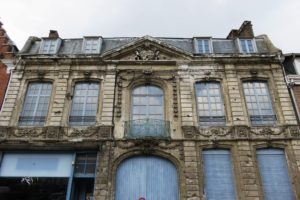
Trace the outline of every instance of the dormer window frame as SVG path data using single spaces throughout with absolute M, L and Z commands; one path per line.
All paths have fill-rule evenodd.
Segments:
M 255 38 L 237 38 L 239 52 L 243 54 L 253 54 L 257 53 L 257 48 Z M 242 45 L 242 41 L 249 41 L 251 42 L 253 48 L 253 52 L 252 53 L 249 49 L 249 45 L 248 42 L 245 43 L 247 43 L 246 47 L 246 51 L 243 50 Z
M 57 54 L 58 51 L 61 45 L 61 41 L 62 42 L 60 38 L 42 38 L 41 47 L 40 45 L 39 53 L 42 54 Z M 54 45 L 54 50 L 51 49 L 51 45 Z M 47 48 L 46 45 L 49 45 Z
M 100 54 L 101 49 L 102 45 L 102 39 L 103 41 L 102 37 L 97 36 L 93 37 L 95 36 L 88 36 L 83 38 L 82 51 L 85 54 Z M 87 52 L 86 46 L 88 41 L 90 40 L 96 41 L 98 42 L 97 47 L 97 49 L 93 51 L 92 49 L 88 51 L 90 51 L 91 52 Z
M 212 38 L 210 37 L 195 37 L 194 40 L 194 46 L 195 54 L 212 54 L 214 52 L 213 49 Z M 206 51 L 202 48 L 205 48 L 202 46 L 206 45 L 204 43 L 204 41 L 208 41 L 208 47 L 209 52 L 204 52 Z M 204 50 L 204 51 L 201 51 L 200 53 L 199 44 L 200 40 L 201 42 L 202 50 Z

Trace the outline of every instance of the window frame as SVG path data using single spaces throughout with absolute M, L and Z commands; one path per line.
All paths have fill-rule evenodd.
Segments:
M 18 126 L 27 127 L 42 127 L 46 125 L 48 119 L 49 113 L 51 110 L 51 104 L 53 97 L 53 89 L 54 91 L 53 82 L 51 81 L 28 81 L 26 85 L 26 90 L 24 90 L 22 97 L 22 101 L 19 113 L 16 122 Z M 47 108 L 47 112 L 45 115 L 45 119 L 43 123 L 43 125 L 32 124 L 28 125 L 21 124 L 20 119 L 20 118 L 25 116 L 22 116 L 22 114 L 24 111 L 26 100 L 29 90 L 30 84 L 36 84 L 34 83 L 41 84 L 50 84 L 51 86 L 49 97 L 48 107 Z M 30 123 L 34 123 L 34 120 L 33 122 Z M 31 116 L 34 117 L 36 116 Z
M 69 110 L 69 114 L 67 119 L 68 121 L 68 126 L 75 127 L 80 126 L 78 127 L 90 126 L 94 126 L 96 125 L 98 121 L 97 116 L 99 113 L 100 108 L 101 106 L 100 102 L 101 92 L 101 81 L 97 80 L 78 80 L 72 84 L 72 86 L 71 91 L 72 89 L 71 100 Z M 75 122 L 79 124 L 71 124 L 70 119 L 72 116 L 73 106 L 76 89 L 76 85 L 81 84 L 85 84 L 88 83 L 90 84 L 93 83 L 98 85 L 97 105 L 97 107 L 95 116 L 95 120 L 94 124 L 84 124 L 85 122 Z M 79 117 L 83 117 L 85 116 L 81 116 Z M 85 101 L 84 103 L 86 103 Z M 79 123 L 83 123 L 81 124 Z
M 239 38 L 237 39 L 239 52 L 243 54 L 253 54 L 257 53 L 257 48 L 255 38 Z M 249 46 L 248 42 L 245 43 L 247 43 L 246 48 L 246 52 L 243 50 L 242 45 L 242 41 L 249 41 L 251 42 L 253 48 L 253 52 L 250 52 L 249 50 Z
M 197 121 L 200 127 L 204 127 L 205 128 L 213 126 L 220 126 L 218 127 L 226 126 L 227 120 L 227 116 L 225 103 L 224 101 L 225 99 L 222 94 L 223 94 L 223 88 L 221 82 L 222 81 L 209 81 L 202 80 L 195 82 L 194 87 L 195 95 L 196 111 Z M 223 112 L 223 116 L 215 116 L 218 117 L 224 117 L 224 123 L 222 124 L 214 124 L 213 125 L 214 121 L 210 121 L 206 123 L 212 123 L 207 125 L 202 125 L 200 121 L 200 117 L 199 113 L 200 111 L 198 103 L 197 85 L 202 83 L 206 83 L 205 84 L 209 83 L 218 84 L 219 86 L 219 91 L 220 91 L 219 95 L 221 102 L 221 108 Z M 208 94 L 209 95 L 205 97 L 208 97 L 209 99 L 212 97 Z M 211 118 L 214 116 L 209 116 L 211 120 Z M 210 101 L 208 102 L 210 105 Z
M 83 39 L 82 48 L 82 52 L 85 54 L 100 54 L 101 49 L 102 45 L 102 37 L 84 37 Z M 87 52 L 86 47 L 87 43 L 89 40 L 96 41 L 97 41 L 97 49 L 94 51 L 91 50 L 93 49 L 89 50 L 92 52 Z
M 214 52 L 213 49 L 212 38 L 210 37 L 205 37 L 203 38 L 198 37 L 194 38 L 194 45 L 195 53 L 198 54 L 212 54 Z M 201 43 L 202 49 L 205 49 L 202 47 L 206 45 L 203 44 L 203 41 L 208 41 L 208 47 L 209 49 L 208 50 L 210 51 L 206 52 L 200 52 L 199 46 L 199 42 L 201 41 L 202 45 Z
M 251 126 L 272 126 L 276 125 L 278 121 L 275 108 L 274 107 L 273 97 L 270 91 L 269 85 L 269 81 L 260 79 L 256 80 L 249 79 L 248 81 L 247 79 L 241 81 L 242 85 L 242 89 L 243 93 L 244 103 L 248 117 L 249 122 Z M 245 92 L 244 83 L 249 83 L 247 82 L 258 83 L 265 83 L 268 94 L 269 104 L 270 102 L 270 107 L 272 111 L 273 115 L 259 115 L 261 119 L 262 122 L 263 120 L 263 116 L 269 116 L 267 117 L 273 116 L 274 121 L 272 122 L 274 123 L 268 123 L 262 124 L 264 123 L 259 124 L 259 123 L 256 124 L 252 122 L 250 112 L 249 114 L 248 103 L 246 97 L 247 96 Z M 257 100 L 257 93 L 254 94 L 256 98 Z M 261 109 L 259 109 L 260 114 L 261 113 Z M 261 103 L 257 101 L 257 104 Z M 255 116 L 257 115 L 252 115 Z
M 40 46 L 39 53 L 40 54 L 57 54 L 59 49 L 61 45 L 61 39 L 59 38 L 43 38 Z M 50 45 L 48 49 L 47 48 L 45 52 L 44 49 L 47 42 L 50 42 L 50 44 L 53 42 L 55 42 L 54 52 L 49 51 L 51 50 Z

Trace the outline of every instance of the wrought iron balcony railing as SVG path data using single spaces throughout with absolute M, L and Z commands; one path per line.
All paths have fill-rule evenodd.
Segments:
M 146 138 L 150 137 L 155 138 L 169 138 L 170 136 L 170 122 L 168 121 L 156 119 L 137 119 L 139 120 L 134 120 L 126 121 L 125 124 L 125 137 L 128 138 Z

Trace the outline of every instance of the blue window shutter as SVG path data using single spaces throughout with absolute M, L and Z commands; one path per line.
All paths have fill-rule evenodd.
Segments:
M 217 149 L 212 149 L 203 151 L 204 173 L 204 192 L 207 200 L 235 200 L 236 198 L 235 186 L 232 166 L 231 161 L 231 155 L 229 150 Z
M 142 197 L 148 200 L 178 200 L 179 198 L 178 186 L 177 173 L 175 166 L 169 161 L 165 159 L 153 156 L 138 156 L 136 157 L 130 158 L 122 162 L 118 168 L 116 178 L 116 200 L 137 200 Z
M 280 149 L 258 149 L 257 152 L 257 156 L 259 168 L 260 173 L 261 177 L 265 200 L 295 200 L 294 195 L 292 189 L 291 183 L 289 179 L 287 164 L 285 157 L 284 151 Z

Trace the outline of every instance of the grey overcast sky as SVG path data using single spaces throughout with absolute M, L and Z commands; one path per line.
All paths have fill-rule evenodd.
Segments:
M 11 39 L 15 41 L 19 49 L 21 49 L 29 36 L 34 36 L 43 37 L 47 36 L 50 29 L 58 31 L 61 38 L 78 38 L 86 36 L 100 35 L 104 37 L 131 36 L 142 36 L 147 35 L 165 37 L 180 37 L 209 36 L 221 38 L 225 38 L 231 29 L 238 29 L 244 20 L 248 20 L 252 21 L 255 35 L 267 34 L 275 45 L 284 51 L 284 53 L 296 52 L 300 52 L 300 0 L 0 0 L 1 9 L 0 14 L 0 19 Z

